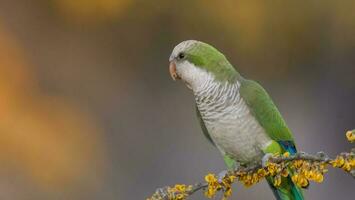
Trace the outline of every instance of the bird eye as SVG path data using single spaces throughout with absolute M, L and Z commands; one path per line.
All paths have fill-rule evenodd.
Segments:
M 185 54 L 181 52 L 182 53 L 179 53 L 177 57 L 179 58 L 177 59 L 184 59 L 185 58 Z

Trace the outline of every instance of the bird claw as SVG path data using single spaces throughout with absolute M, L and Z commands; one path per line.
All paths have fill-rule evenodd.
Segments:
M 218 181 L 220 184 L 223 180 L 223 178 L 225 178 L 228 173 L 228 170 L 224 170 L 219 173 L 217 179 L 218 177 Z
M 266 167 L 269 160 L 273 155 L 274 154 L 268 153 L 264 155 L 262 159 L 262 167 Z

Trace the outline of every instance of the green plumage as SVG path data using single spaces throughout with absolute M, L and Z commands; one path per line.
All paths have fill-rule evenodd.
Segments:
M 185 52 L 187 60 L 192 63 L 196 66 L 203 68 L 215 74 L 216 79 L 222 81 L 227 81 L 232 82 L 236 80 L 234 79 L 240 75 L 228 61 L 223 54 L 213 47 L 210 45 L 202 42 L 192 47 L 187 51 Z
M 243 79 L 241 82 L 240 94 L 246 102 L 254 116 L 255 116 L 260 124 L 265 130 L 269 137 L 278 143 L 285 144 L 288 145 L 280 145 L 283 152 L 278 152 L 281 153 L 288 151 L 291 154 L 295 153 L 296 151 L 294 140 L 292 135 L 290 131 L 280 113 L 267 93 L 257 82 Z M 275 195 L 279 200 L 300 200 L 304 199 L 303 197 L 302 190 L 294 184 L 290 177 L 283 178 L 282 183 L 279 187 L 275 188 L 273 185 L 273 181 L 270 176 L 267 180 Z
M 240 93 L 243 99 L 244 99 L 254 115 L 271 139 L 278 141 L 289 141 L 294 143 L 293 137 L 290 131 L 282 117 L 280 113 L 267 93 L 257 82 L 251 80 L 247 80 L 243 79 L 241 83 Z

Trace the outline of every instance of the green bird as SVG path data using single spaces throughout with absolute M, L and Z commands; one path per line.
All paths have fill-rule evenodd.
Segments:
M 180 78 L 193 93 L 195 97 L 197 115 L 199 119 L 201 127 L 205 136 L 222 154 L 228 169 L 233 169 L 239 165 L 245 166 L 255 163 L 264 161 L 271 155 L 289 152 L 291 155 L 297 152 L 294 139 L 291 132 L 277 108 L 268 94 L 261 85 L 254 81 L 246 79 L 240 75 L 224 55 L 212 46 L 203 42 L 192 40 L 188 40 L 180 43 L 173 50 L 169 59 L 170 63 L 169 69 L 171 77 L 175 80 Z M 282 179 L 282 184 L 278 187 L 274 187 L 272 177 L 268 177 L 267 180 L 277 200 L 300 200 L 304 199 L 301 188 L 295 185 L 289 176 Z

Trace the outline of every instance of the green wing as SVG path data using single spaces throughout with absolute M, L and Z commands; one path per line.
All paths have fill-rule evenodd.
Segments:
M 241 84 L 240 93 L 243 99 L 244 99 L 251 110 L 252 114 L 256 117 L 258 121 L 265 130 L 269 137 L 278 143 L 282 149 L 279 150 L 289 151 L 292 155 L 297 152 L 292 134 L 286 124 L 277 108 L 274 104 L 272 100 L 265 90 L 257 83 L 253 81 L 249 80 L 242 80 Z M 273 186 L 273 177 L 267 177 L 268 182 L 276 197 L 276 199 L 289 200 L 302 200 L 304 199 L 302 191 L 299 187 L 294 184 L 289 175 L 287 178 L 283 178 L 281 186 L 277 188 Z M 293 173 L 292 171 L 289 173 Z
M 195 106 L 196 108 L 197 117 L 199 121 L 201 128 L 203 132 L 203 133 L 205 136 L 209 141 L 210 143 L 211 141 L 211 144 L 215 145 L 210 135 L 209 134 L 207 129 L 205 125 L 199 110 L 197 106 Z
M 284 150 L 288 151 L 291 153 L 295 153 L 296 151 L 294 140 L 290 130 L 287 126 L 280 113 L 270 97 L 267 93 L 257 82 L 250 80 L 242 80 L 241 83 L 240 93 L 243 99 L 244 99 L 251 110 L 252 114 L 255 116 L 270 138 L 274 140 L 280 144 Z

